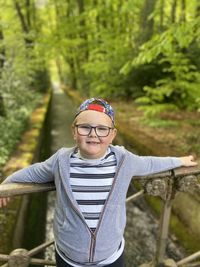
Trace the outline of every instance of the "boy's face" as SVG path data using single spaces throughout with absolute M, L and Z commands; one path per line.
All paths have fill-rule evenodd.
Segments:
M 76 126 L 73 129 L 73 135 L 82 156 L 89 159 L 93 159 L 102 157 L 105 154 L 108 147 L 112 142 L 116 135 L 117 130 L 114 128 L 115 129 L 110 129 L 109 135 L 105 137 L 98 137 L 94 129 L 91 130 L 90 134 L 89 134 L 85 136 L 79 134 Z M 96 126 L 105 126 L 113 128 L 113 125 L 111 120 L 109 116 L 104 113 L 92 110 L 87 110 L 82 112 L 77 116 L 77 117 L 75 121 L 75 125 L 81 125 L 79 124 L 87 125 L 95 127 Z

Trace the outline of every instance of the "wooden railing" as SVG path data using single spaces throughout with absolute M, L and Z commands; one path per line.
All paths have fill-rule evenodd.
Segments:
M 169 224 L 170 220 L 172 203 L 176 196 L 176 192 L 193 192 L 194 194 L 200 192 L 200 185 L 199 181 L 200 169 L 193 167 L 188 168 L 180 168 L 165 172 L 150 176 L 143 177 L 139 177 L 138 180 L 142 187 L 140 191 L 133 195 L 127 198 L 126 202 L 132 201 L 145 194 L 160 197 L 164 202 L 163 210 L 161 215 L 156 250 L 156 254 L 152 262 L 143 264 L 140 267 L 198 267 L 200 266 L 200 262 L 195 261 L 200 258 L 200 251 L 197 252 L 177 262 L 172 259 L 166 259 L 166 247 L 168 236 Z M 0 261 L 5 261 L 6 263 L 0 267 L 26 267 L 30 264 L 41 265 L 47 265 L 56 266 L 55 262 L 47 260 L 34 258 L 32 257 L 54 243 L 54 241 L 49 241 L 29 251 L 20 248 L 13 251 L 8 255 L 0 254 Z M 7 197 L 28 194 L 38 192 L 45 192 L 55 190 L 54 184 L 50 183 L 45 184 L 17 183 L 13 183 L 11 184 L 6 184 L 0 185 L 0 197 Z

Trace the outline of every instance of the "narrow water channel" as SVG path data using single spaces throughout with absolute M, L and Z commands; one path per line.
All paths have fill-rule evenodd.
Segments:
M 64 147 L 72 147 L 74 144 L 71 131 L 71 125 L 73 121 L 73 117 L 75 113 L 75 108 L 72 102 L 60 88 L 58 84 L 54 83 L 53 85 L 52 98 L 49 116 L 50 130 L 50 138 L 51 144 L 50 148 L 51 154 L 55 153 L 59 148 Z M 47 211 L 46 224 L 46 241 L 53 240 L 53 231 L 52 227 L 54 208 L 55 196 L 55 192 L 49 192 L 48 195 L 47 205 L 48 207 Z M 54 255 L 54 247 L 52 246 L 47 248 L 45 257 L 49 259 L 55 260 Z
M 156 245 L 157 229 L 158 223 L 151 213 L 143 197 L 137 200 L 137 201 L 127 204 L 127 225 L 125 234 L 126 244 L 125 255 L 126 253 L 126 267 L 136 267 L 145 262 L 152 260 L 155 254 Z M 54 84 L 50 114 L 51 130 L 51 153 L 53 153 L 62 146 L 70 147 L 74 144 L 71 133 L 71 125 L 75 110 L 74 104 L 72 102 L 59 88 L 59 84 Z M 46 225 L 46 240 L 48 241 L 53 239 L 52 225 L 54 206 L 54 200 L 55 192 L 50 192 L 48 196 L 47 224 Z M 177 246 L 171 241 L 169 241 L 168 248 L 168 255 L 176 259 L 181 259 L 181 253 Z M 46 250 L 46 258 L 54 260 L 54 247 L 52 246 Z M 129 192 L 130 195 L 135 191 L 131 185 Z

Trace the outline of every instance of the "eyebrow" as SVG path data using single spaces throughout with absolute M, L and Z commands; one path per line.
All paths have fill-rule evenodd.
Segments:
M 112 124 L 111 126 L 103 124 L 98 124 L 84 123 L 77 123 L 76 121 L 75 126 L 76 124 L 79 125 L 86 125 L 94 127 L 100 126 L 111 127 L 112 129 Z

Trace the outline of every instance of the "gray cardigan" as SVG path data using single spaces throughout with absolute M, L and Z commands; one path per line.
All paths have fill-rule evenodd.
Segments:
M 54 222 L 53 226 L 55 241 L 62 252 L 71 260 L 81 264 L 92 266 L 112 255 L 118 248 L 122 240 L 126 223 L 126 207 L 125 203 L 128 187 L 133 176 L 142 176 L 160 172 L 175 168 L 181 166 L 181 159 L 174 157 L 164 157 L 138 156 L 128 151 L 124 148 L 119 146 L 110 146 L 111 150 L 115 153 L 117 160 L 117 169 L 113 184 L 99 220 L 95 233 L 92 232 L 87 225 L 76 201 L 73 196 L 69 181 L 70 156 L 75 148 L 61 148 L 52 156 L 44 162 L 34 164 L 28 167 L 14 173 L 7 178 L 3 183 L 16 182 L 21 182 L 44 183 L 54 181 L 56 188 L 56 204 L 54 216 Z

